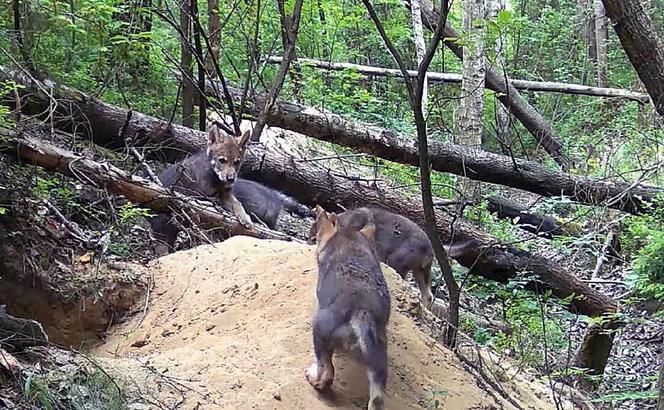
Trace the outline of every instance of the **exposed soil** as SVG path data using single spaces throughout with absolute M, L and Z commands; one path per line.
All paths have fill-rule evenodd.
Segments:
M 311 320 L 316 306 L 315 297 L 316 270 L 314 246 L 242 237 L 234 237 L 220 244 L 202 246 L 165 256 L 148 267 L 154 279 L 146 312 L 112 329 L 107 340 L 92 351 L 105 358 L 106 367 L 133 381 L 147 402 L 170 404 L 180 403 L 184 408 L 283 409 L 361 408 L 365 406 L 368 394 L 365 372 L 359 365 L 342 357 L 335 357 L 336 373 L 332 397 L 320 397 L 305 381 L 303 369 L 312 362 Z M 454 355 L 418 329 L 411 317 L 417 304 L 409 286 L 390 269 L 383 266 L 391 290 L 393 306 L 389 332 L 389 356 L 388 409 L 433 408 L 437 399 L 441 408 L 463 409 L 513 408 L 492 391 L 480 386 Z M 508 393 L 529 409 L 555 408 L 529 386 L 523 385 Z

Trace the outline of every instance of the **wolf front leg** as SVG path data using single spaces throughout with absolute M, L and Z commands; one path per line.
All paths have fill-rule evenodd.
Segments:
M 250 217 L 244 209 L 242 204 L 233 194 L 230 189 L 219 195 L 220 199 L 224 206 L 232 212 L 243 226 L 250 229 L 253 225 L 251 221 Z

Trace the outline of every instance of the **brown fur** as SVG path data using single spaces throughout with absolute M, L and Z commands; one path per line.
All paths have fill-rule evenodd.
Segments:
M 335 350 L 348 353 L 366 366 L 370 390 L 368 409 L 383 409 L 387 370 L 387 337 L 386 330 L 390 312 L 390 296 L 373 243 L 376 228 L 371 222 L 357 229 L 353 226 L 341 226 L 336 214 L 329 214 L 317 206 L 317 251 L 318 273 L 317 287 L 318 309 L 313 321 L 313 338 L 316 361 L 305 370 L 305 377 L 314 388 L 321 390 L 328 388 L 334 380 L 333 354 Z
M 375 226 L 375 244 L 377 254 L 380 260 L 394 269 L 405 279 L 408 272 L 412 273 L 420 291 L 422 303 L 428 307 L 433 301 L 433 295 L 431 291 L 431 279 L 430 272 L 434 257 L 433 249 L 426 233 L 415 223 L 404 217 L 382 209 L 362 207 L 344 212 L 337 216 L 341 227 L 349 226 L 359 230 L 368 223 Z M 479 244 L 475 241 L 466 241 L 446 248 L 450 257 L 455 258 L 461 255 L 470 248 Z M 317 223 L 313 223 L 309 235 L 309 243 L 313 243 L 316 239 Z
M 163 185 L 167 188 L 172 188 L 181 193 L 192 196 L 213 197 L 217 199 L 236 216 L 240 223 L 246 227 L 252 227 L 250 218 L 239 201 L 235 197 L 232 191 L 232 186 L 236 179 L 242 163 L 250 134 L 249 130 L 240 137 L 233 137 L 226 134 L 216 125 L 212 125 L 208 130 L 207 148 L 181 161 L 168 167 L 159 177 Z M 171 251 L 173 247 L 178 231 L 176 226 L 170 222 L 170 215 L 160 215 L 151 219 L 153 231 L 158 239 L 166 243 Z

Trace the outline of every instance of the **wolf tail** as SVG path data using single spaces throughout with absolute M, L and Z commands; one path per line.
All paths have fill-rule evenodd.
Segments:
M 386 341 L 378 335 L 377 326 L 374 317 L 368 310 L 360 309 L 353 313 L 350 321 L 351 327 L 359 343 L 361 352 L 364 360 L 367 366 L 367 375 L 369 382 L 370 392 L 369 409 L 380 410 L 384 409 L 384 400 L 387 377 L 387 356 Z

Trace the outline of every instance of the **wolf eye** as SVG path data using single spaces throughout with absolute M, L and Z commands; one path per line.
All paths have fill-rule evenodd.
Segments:
M 224 157 L 219 157 L 218 160 L 219 163 L 224 163 L 226 162 L 226 158 Z

